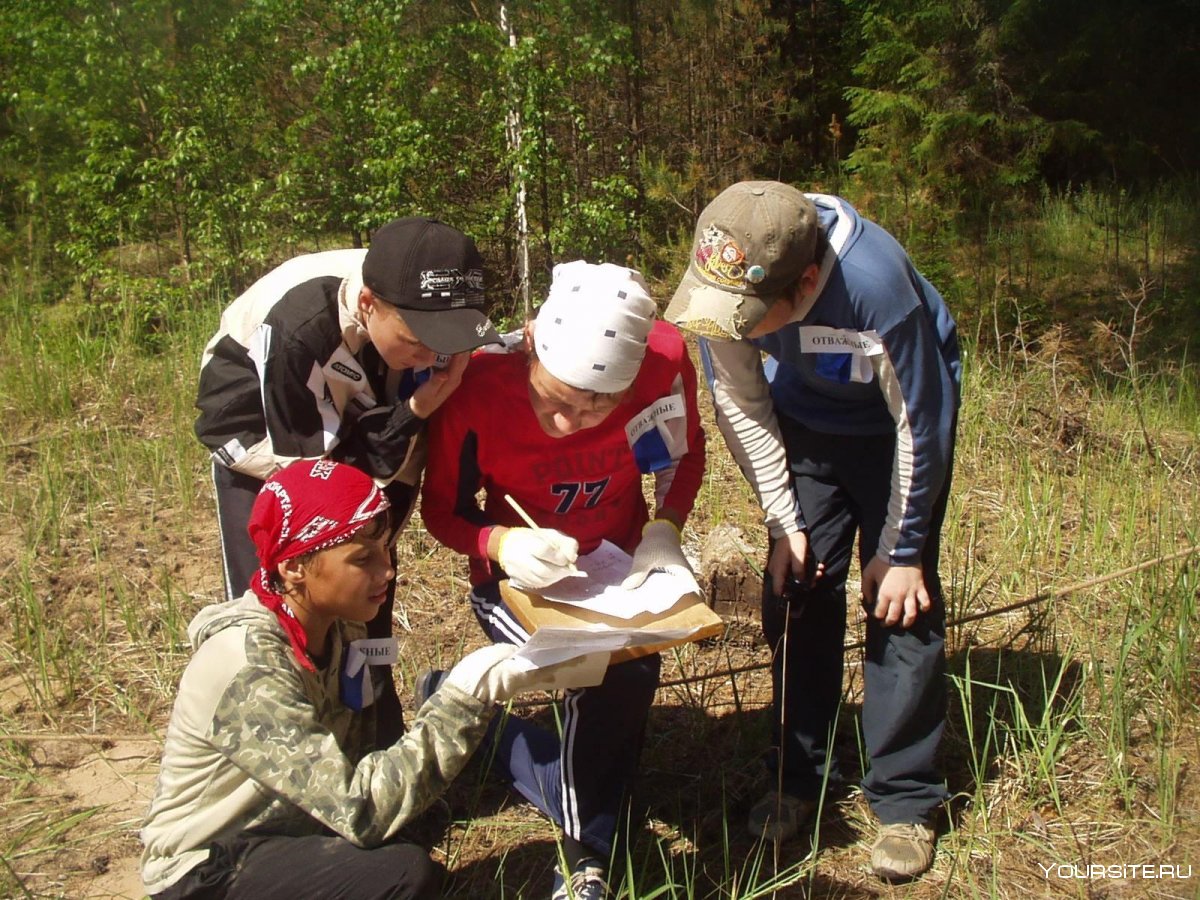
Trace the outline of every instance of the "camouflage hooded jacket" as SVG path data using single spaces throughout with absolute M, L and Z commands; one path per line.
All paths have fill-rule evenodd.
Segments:
M 437 798 L 465 764 L 485 732 L 492 709 L 454 687 L 444 686 L 423 706 L 400 741 L 385 750 L 374 750 L 375 707 L 356 713 L 339 700 L 339 676 L 348 642 L 366 635 L 362 625 L 339 621 L 331 630 L 331 657 L 327 666 L 311 673 L 300 668 L 276 618 L 249 592 L 240 599 L 204 608 L 188 627 L 195 653 L 182 678 L 167 732 L 155 795 L 141 834 L 143 842 L 142 877 L 149 894 L 165 889 L 207 858 L 209 844 L 247 830 L 285 835 L 304 835 L 330 830 L 358 846 L 371 847 L 387 840 Z

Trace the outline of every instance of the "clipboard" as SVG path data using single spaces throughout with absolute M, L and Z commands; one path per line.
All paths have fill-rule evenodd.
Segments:
M 506 578 L 499 584 L 501 597 L 524 627 L 531 633 L 543 625 L 566 628 L 597 624 L 628 630 L 652 625 L 664 629 L 696 629 L 683 638 L 618 650 L 612 653 L 610 664 L 622 662 L 659 652 L 674 646 L 724 634 L 725 625 L 723 619 L 707 605 L 698 593 L 684 594 L 677 603 L 663 614 L 644 613 L 629 619 L 623 619 L 547 600 L 541 596 L 515 587 Z

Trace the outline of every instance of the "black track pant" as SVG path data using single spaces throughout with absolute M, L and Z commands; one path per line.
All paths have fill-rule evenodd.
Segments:
M 419 845 L 397 842 L 369 850 L 358 848 L 342 837 L 319 835 L 295 837 L 244 834 L 210 845 L 210 857 L 166 890 L 152 896 L 152 900 L 292 900 L 305 897 L 326 900 L 423 900 L 440 896 L 443 871 Z
M 856 534 L 861 566 L 874 556 L 885 521 L 890 490 L 895 436 L 854 437 L 819 433 L 780 418 L 796 495 L 809 530 L 811 552 L 826 565 L 825 576 L 789 616 L 765 583 L 763 595 L 763 630 L 773 652 L 773 742 L 779 754 L 772 762 L 786 792 L 813 800 L 825 780 L 840 781 L 837 762 L 827 751 L 842 695 L 844 646 L 847 610 L 846 583 Z M 934 605 L 909 628 L 887 627 L 867 611 L 862 727 L 869 765 L 862 782 L 863 792 L 883 824 L 923 821 L 947 796 L 946 785 L 934 759 L 945 725 L 947 697 L 944 650 L 944 608 L 937 570 L 940 531 L 950 486 L 948 478 L 937 501 L 922 557 L 923 575 Z
M 609 666 L 602 684 L 563 692 L 560 735 L 513 716 L 494 738 L 496 761 L 506 768 L 516 790 L 562 827 L 567 836 L 587 848 L 589 854 L 607 862 L 613 850 L 636 773 L 647 721 L 659 680 L 662 657 L 653 654 Z M 493 642 L 522 643 L 529 636 L 501 597 L 498 583 L 490 582 L 474 587 L 470 598 L 477 619 Z

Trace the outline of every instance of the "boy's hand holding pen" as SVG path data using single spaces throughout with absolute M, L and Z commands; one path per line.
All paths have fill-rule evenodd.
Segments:
M 578 543 L 571 537 L 553 529 L 540 528 L 509 494 L 504 497 L 529 528 L 509 528 L 501 538 L 497 554 L 498 561 L 512 580 L 525 587 L 539 590 L 568 576 L 579 574 L 575 564 L 578 554 Z

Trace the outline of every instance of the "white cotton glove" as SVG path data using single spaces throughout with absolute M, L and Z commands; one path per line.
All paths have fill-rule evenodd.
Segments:
M 520 693 L 539 688 L 538 681 L 545 678 L 536 670 L 521 669 L 511 658 L 516 649 L 512 644 L 496 644 L 473 651 L 453 667 L 447 675 L 445 683 L 455 686 L 486 704 L 503 703 Z
M 680 532 L 673 523 L 665 519 L 657 519 L 650 522 L 643 528 L 642 539 L 635 551 L 630 571 L 622 583 L 622 589 L 631 590 L 641 586 L 653 571 L 660 570 L 675 574 L 692 575 L 691 568 L 681 548 Z
M 578 556 L 578 544 L 576 540 L 556 530 L 551 529 L 511 528 L 501 538 L 497 553 L 498 561 L 510 578 L 522 586 L 537 590 L 547 586 L 576 571 L 575 562 Z

